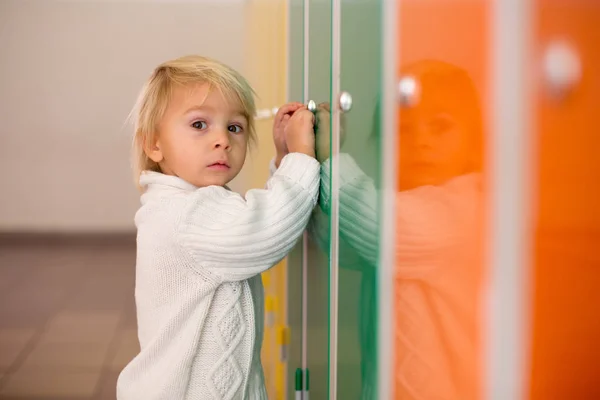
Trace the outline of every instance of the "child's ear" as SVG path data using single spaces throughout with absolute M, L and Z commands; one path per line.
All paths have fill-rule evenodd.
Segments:
M 160 147 L 160 142 L 157 134 L 152 138 L 146 139 L 144 142 L 144 151 L 149 158 L 156 163 L 163 161 L 164 157 Z

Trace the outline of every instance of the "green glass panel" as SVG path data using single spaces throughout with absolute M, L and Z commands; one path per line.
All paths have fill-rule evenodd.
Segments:
M 309 235 L 307 260 L 308 264 L 308 289 L 307 308 L 308 312 L 307 335 L 307 366 L 310 373 L 310 398 L 317 399 L 328 399 L 329 365 L 329 276 L 330 272 L 329 247 L 323 244 L 329 242 L 329 219 L 325 219 L 321 225 L 322 231 L 320 242 L 314 235 Z M 308 99 L 318 104 L 329 102 L 331 97 L 331 53 L 332 13 L 331 0 L 304 0 L 309 2 Z M 316 133 L 317 141 L 322 134 L 325 140 L 331 141 L 330 130 L 328 124 L 321 126 L 317 124 Z
M 338 295 L 336 300 L 338 309 L 338 330 L 334 343 L 337 347 L 336 374 L 338 399 L 377 399 L 377 265 L 379 253 L 379 200 L 380 150 L 379 107 L 381 72 L 381 3 L 375 0 L 367 1 L 341 1 L 340 88 L 346 99 L 351 98 L 351 108 L 344 110 L 341 117 L 341 132 L 342 138 L 339 155 L 331 153 L 334 159 L 338 156 L 339 170 L 331 170 L 332 164 L 323 163 L 323 170 L 319 205 L 312 218 L 311 235 L 326 251 L 330 251 L 330 236 L 327 228 L 331 221 L 330 202 L 333 194 L 339 197 L 338 266 Z M 330 99 L 331 108 L 341 106 L 340 98 Z M 339 181 L 338 193 L 331 193 L 332 182 Z M 327 126 L 326 121 L 319 118 L 319 125 L 322 130 Z M 324 91 L 326 87 L 324 81 L 320 89 Z
M 380 200 L 376 190 L 379 184 L 381 153 L 380 147 L 379 108 L 382 52 L 381 27 L 382 23 L 381 0 L 341 0 L 341 17 L 340 90 L 349 93 L 352 98 L 352 108 L 342 115 L 343 140 L 340 151 L 339 230 L 339 295 L 337 381 L 339 399 L 376 399 L 377 365 L 377 275 L 376 268 L 379 251 L 379 209 Z M 356 163 L 357 169 L 351 171 L 348 163 Z
M 313 236 L 307 238 L 306 246 L 307 250 L 306 259 L 308 267 L 306 309 L 307 314 L 306 335 L 306 348 L 303 349 L 302 330 L 302 278 L 303 242 L 299 243 L 288 258 L 288 319 L 291 330 L 290 358 L 288 365 L 288 398 L 293 398 L 296 387 L 296 369 L 304 367 L 310 376 L 310 385 L 309 392 L 311 398 L 328 399 L 329 355 L 328 346 L 329 334 L 329 220 L 326 216 L 321 223 L 321 240 Z M 331 0 L 307 1 L 309 10 L 308 63 L 308 98 L 304 98 L 304 1 L 290 0 L 289 75 L 289 100 L 307 103 L 310 99 L 319 104 L 330 102 L 331 94 Z M 306 352 L 306 366 L 302 365 L 302 353 Z M 330 138 L 329 129 L 323 129 L 322 134 Z M 318 127 L 315 134 L 320 135 Z
M 360 170 L 360 180 L 366 182 L 364 196 L 369 206 L 368 222 L 362 234 L 362 239 L 368 239 L 368 245 L 364 247 L 353 233 L 363 228 L 361 221 L 354 217 L 365 204 L 357 204 L 352 200 L 353 191 L 342 185 L 339 193 L 340 203 L 338 333 L 336 340 L 338 348 L 337 370 L 338 398 L 349 399 L 361 399 L 376 398 L 376 355 L 377 345 L 376 268 L 378 252 L 379 201 L 376 190 L 379 185 L 380 140 L 378 103 L 380 94 L 381 44 L 380 32 L 381 10 L 380 1 L 342 1 L 341 89 L 350 93 L 353 101 L 352 109 L 342 117 L 344 139 L 341 148 L 343 156 L 337 178 L 345 181 L 344 160 L 351 160 Z M 328 399 L 329 367 L 329 347 L 330 228 L 331 217 L 328 202 L 331 198 L 331 174 L 324 173 L 323 178 L 320 205 L 313 214 L 307 246 L 308 281 L 307 290 L 307 366 L 310 373 L 310 398 Z M 308 98 L 296 94 L 292 99 L 312 100 L 317 104 L 328 103 L 338 106 L 338 99 L 332 99 L 331 87 L 332 43 L 332 1 L 314 0 L 309 5 Z M 301 306 L 297 307 L 292 303 L 301 300 L 301 287 L 295 280 L 301 280 L 302 248 L 298 247 L 290 258 L 290 321 L 300 320 L 299 324 L 293 324 L 292 361 L 289 366 L 289 396 L 293 394 L 296 367 L 301 366 L 301 334 Z M 327 119 L 318 118 L 316 137 L 331 142 L 331 126 Z M 297 54 L 302 43 L 297 36 L 303 29 L 299 28 L 290 37 L 291 54 Z M 300 92 L 301 75 L 297 72 L 289 78 L 298 80 L 290 83 L 291 93 Z M 296 20 L 302 20 L 300 2 L 297 8 L 292 6 L 291 30 Z M 290 71 L 303 71 L 298 66 L 303 58 L 291 55 Z M 325 171 L 331 170 L 331 159 L 322 164 Z M 296 311 L 300 314 L 292 318 Z
M 379 250 L 379 201 L 376 189 L 379 185 L 380 142 L 378 100 L 380 96 L 381 43 L 380 34 L 381 6 L 379 1 L 341 1 L 341 58 L 340 63 L 341 89 L 352 96 L 352 108 L 342 115 L 343 140 L 340 151 L 339 170 L 331 172 L 331 160 L 324 162 L 319 206 L 313 215 L 310 228 L 309 278 L 309 367 L 320 376 L 325 367 L 326 347 L 328 329 L 324 329 L 329 304 L 327 287 L 329 274 L 326 256 L 332 252 L 330 234 L 331 216 L 330 207 L 332 179 L 338 179 L 340 183 L 339 197 L 338 268 L 339 290 L 337 299 L 338 315 L 338 331 L 334 340 L 338 350 L 336 363 L 337 387 L 337 399 L 376 399 L 377 311 L 376 267 Z M 317 103 L 328 102 L 333 107 L 339 107 L 339 98 L 331 99 L 331 65 L 325 59 L 332 56 L 331 35 L 331 23 L 323 18 L 334 18 L 326 2 L 311 2 L 309 97 Z M 330 135 L 331 129 L 329 120 L 318 117 L 317 134 Z M 310 397 L 327 398 L 327 392 L 313 390 L 317 379 L 312 379 Z

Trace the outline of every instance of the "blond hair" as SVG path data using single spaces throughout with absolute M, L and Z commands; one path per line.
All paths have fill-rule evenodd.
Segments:
M 245 78 L 232 68 L 218 61 L 203 56 L 191 55 L 167 61 L 157 66 L 143 87 L 130 117 L 134 123 L 134 133 L 132 151 L 132 164 L 135 180 L 139 187 L 139 178 L 142 172 L 146 170 L 160 171 L 158 164 L 149 158 L 145 151 L 146 144 L 155 142 L 159 123 L 163 117 L 171 97 L 174 88 L 192 84 L 205 83 L 210 85 L 210 90 L 216 89 L 229 100 L 239 103 L 248 122 L 249 145 L 256 140 L 256 136 L 254 120 L 256 109 L 253 90 Z

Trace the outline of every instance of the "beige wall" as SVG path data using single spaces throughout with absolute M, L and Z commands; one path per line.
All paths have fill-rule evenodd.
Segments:
M 286 101 L 287 61 L 286 44 L 286 0 L 248 0 L 246 10 L 246 18 L 248 22 L 244 38 L 245 42 L 244 49 L 245 60 L 244 65 L 245 74 L 258 95 L 257 104 L 258 108 L 272 109 L 281 105 Z M 268 165 L 275 152 L 272 137 L 273 118 L 257 121 L 258 147 L 252 150 L 248 158 L 240 180 L 242 190 L 252 188 L 263 187 L 268 177 Z
M 46 1 L 0 0 L 0 230 L 108 231 L 133 229 L 133 217 L 140 198 L 134 188 L 129 166 L 130 129 L 124 123 L 142 83 L 154 66 L 165 59 L 189 53 L 198 53 L 218 58 L 245 73 L 244 32 L 246 28 L 242 1 L 145 1 Z M 244 187 L 238 180 L 232 187 Z

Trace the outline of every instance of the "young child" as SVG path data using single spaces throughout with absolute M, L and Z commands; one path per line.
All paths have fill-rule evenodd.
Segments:
M 222 63 L 199 56 L 187 56 L 163 63 L 156 68 L 141 92 L 135 115 L 134 162 L 142 193 L 141 206 L 135 216 L 137 230 L 136 299 L 140 352 L 120 374 L 117 385 L 118 400 L 249 399 L 267 399 L 260 357 L 263 326 L 263 291 L 260 275 L 286 256 L 303 232 L 316 202 L 319 184 L 319 164 L 314 157 L 313 114 L 300 104 L 282 106 L 276 117 L 274 136 L 278 150 L 285 149 L 287 155 L 280 154 L 278 171 L 269 179 L 265 190 L 251 190 L 243 197 L 225 187 L 242 169 L 249 142 L 254 139 L 254 121 L 255 107 L 252 89 L 241 75 Z

